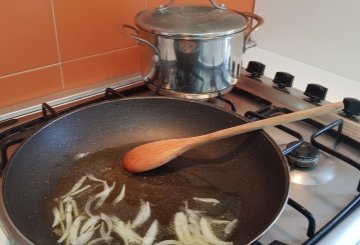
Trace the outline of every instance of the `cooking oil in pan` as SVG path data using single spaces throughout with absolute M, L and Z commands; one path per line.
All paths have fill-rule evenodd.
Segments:
M 156 236 L 158 241 L 169 239 L 176 239 L 173 225 L 175 212 L 183 211 L 186 205 L 190 208 L 196 210 L 206 210 L 205 215 L 214 219 L 231 221 L 239 217 L 241 202 L 238 193 L 232 192 L 225 192 L 222 187 L 213 183 L 211 179 L 204 178 L 196 169 L 190 166 L 184 167 L 180 167 L 170 164 L 146 173 L 133 175 L 126 172 L 119 163 L 126 151 L 115 148 L 88 154 L 81 154 L 77 156 L 73 165 L 66 175 L 62 177 L 55 189 L 52 200 L 49 204 L 49 216 L 52 217 L 52 208 L 59 205 L 55 200 L 69 191 L 80 178 L 87 174 L 92 174 L 97 178 L 105 181 L 110 185 L 115 182 L 115 186 L 103 205 L 97 209 L 91 209 L 94 215 L 102 213 L 110 215 L 115 215 L 125 222 L 133 220 L 137 214 L 142 201 L 149 202 L 151 207 L 151 220 L 149 220 L 137 230 L 139 234 L 144 234 L 153 220 L 157 219 L 159 222 L 159 229 L 160 233 Z M 79 210 L 84 210 L 84 207 L 90 195 L 95 195 L 103 190 L 103 186 L 101 182 L 93 182 L 89 181 L 91 187 L 82 192 L 75 197 Z M 112 205 L 112 201 L 118 196 L 124 184 L 126 187 L 126 193 L 124 199 L 116 205 Z M 193 197 L 206 198 L 213 198 L 219 200 L 219 204 L 208 203 L 194 200 Z M 213 227 L 215 233 L 219 238 L 224 239 L 221 225 Z M 183 161 L 187 159 L 179 159 L 179 161 Z M 180 166 L 185 166 L 181 162 Z

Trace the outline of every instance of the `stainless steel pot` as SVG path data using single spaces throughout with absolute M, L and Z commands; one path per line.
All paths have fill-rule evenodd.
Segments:
M 263 22 L 263 18 L 251 13 L 242 13 L 232 10 L 226 9 L 224 5 L 217 5 L 214 0 L 210 0 L 213 6 L 173 6 L 174 0 L 168 4 L 155 9 L 142 11 L 136 17 L 136 24 L 137 28 L 129 25 L 121 25 L 121 31 L 130 37 L 140 41 L 141 69 L 142 74 L 149 87 L 160 94 L 193 99 L 203 99 L 217 96 L 230 91 L 237 82 L 241 72 L 243 52 L 250 46 L 250 36 Z M 257 22 L 254 26 L 250 25 L 253 19 Z M 129 29 L 135 32 L 130 34 Z

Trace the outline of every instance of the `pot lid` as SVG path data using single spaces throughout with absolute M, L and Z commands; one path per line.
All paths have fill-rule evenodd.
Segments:
M 139 13 L 136 18 L 136 23 L 139 28 L 145 31 L 175 38 L 210 38 L 224 36 L 240 32 L 247 28 L 248 24 L 247 18 L 243 15 L 237 12 L 232 10 L 215 8 L 210 6 L 175 6 L 164 9 L 156 9 L 146 10 Z

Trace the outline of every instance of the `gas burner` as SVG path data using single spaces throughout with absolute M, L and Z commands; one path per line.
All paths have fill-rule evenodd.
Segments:
M 320 156 L 320 151 L 310 143 L 308 142 L 304 142 L 300 147 L 289 154 L 288 157 L 289 163 L 296 167 L 301 168 L 310 168 L 315 166 L 318 164 Z M 297 142 L 298 141 L 290 142 L 287 146 L 287 148 L 294 146 Z
M 293 167 L 290 174 L 290 178 L 292 183 L 303 185 L 318 185 L 327 183 L 335 178 L 336 174 L 338 171 L 337 167 L 331 156 L 323 152 L 316 148 L 308 142 L 304 142 L 303 145 L 293 152 L 289 154 L 288 158 L 289 162 Z M 291 146 L 298 142 L 292 142 L 288 144 L 285 146 L 287 147 Z

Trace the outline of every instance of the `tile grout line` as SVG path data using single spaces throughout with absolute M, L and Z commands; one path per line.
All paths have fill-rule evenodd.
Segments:
M 123 48 L 110 51 L 106 52 L 83 57 L 70 60 L 60 63 L 60 62 L 52 64 L 42 66 L 25 70 L 13 73 L 0 76 L 0 79 L 18 75 L 25 74 L 29 72 L 37 71 L 40 70 L 53 67 L 59 65 L 62 72 L 61 65 L 63 64 L 81 60 L 98 56 L 104 55 L 115 52 L 126 50 L 132 48 L 139 47 L 137 46 L 131 46 L 129 47 Z
M 57 50 L 59 62 L 60 66 L 59 65 L 60 73 L 60 77 L 63 90 L 64 88 L 65 90 L 65 84 L 64 79 L 62 66 L 61 61 L 60 46 L 59 42 L 57 26 L 56 21 L 55 13 L 55 9 L 54 5 L 53 0 L 51 0 L 52 13 L 53 19 L 53 23 L 55 35 Z
M 95 57 L 108 54 L 114 53 L 120 51 L 122 51 L 138 47 L 137 44 L 136 46 L 132 46 L 124 48 L 117 49 L 101 53 L 91 55 L 78 58 L 73 59 L 66 61 L 62 62 L 63 64 L 72 62 L 82 60 L 89 58 Z
M 14 73 L 9 74 L 1 76 L 0 75 L 0 79 L 14 76 L 24 74 L 31 72 L 40 70 L 48 68 L 54 67 L 58 65 L 60 65 L 60 63 L 56 63 L 48 65 L 38 67 L 25 70 Z

